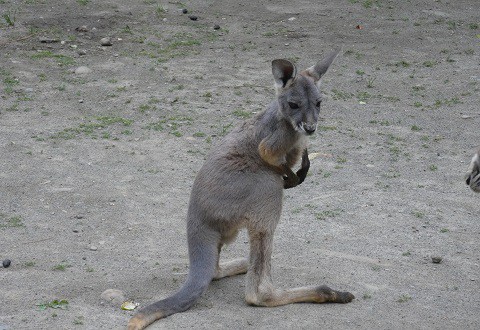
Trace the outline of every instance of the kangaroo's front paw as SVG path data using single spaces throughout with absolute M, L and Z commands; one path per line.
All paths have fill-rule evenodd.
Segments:
M 308 157 L 308 152 L 306 148 L 303 152 L 302 157 L 301 167 L 296 173 L 297 177 L 298 175 L 299 180 L 298 184 L 301 184 L 305 179 L 309 170 L 310 166 L 310 161 Z
M 284 181 L 284 189 L 287 189 L 295 187 L 300 183 L 300 180 L 298 176 L 294 175 L 288 177 L 286 176 L 283 177 Z

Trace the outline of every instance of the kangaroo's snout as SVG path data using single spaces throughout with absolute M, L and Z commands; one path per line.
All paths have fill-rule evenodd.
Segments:
M 317 125 L 313 124 L 312 125 L 306 124 L 303 125 L 304 131 L 305 131 L 307 135 L 311 135 L 316 131 Z

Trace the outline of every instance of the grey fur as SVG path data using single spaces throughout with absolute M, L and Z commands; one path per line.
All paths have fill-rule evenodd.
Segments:
M 287 290 L 280 290 L 273 287 L 270 274 L 270 263 L 273 235 L 281 214 L 284 188 L 291 188 L 301 183 L 307 174 L 309 164 L 305 137 L 316 130 L 322 97 L 317 87 L 319 78 L 323 76 L 338 53 L 337 51 L 307 71 L 298 74 L 294 64 L 286 60 L 276 60 L 271 63 L 277 92 L 277 97 L 266 110 L 234 129 L 211 152 L 196 178 L 192 189 L 187 218 L 187 229 L 190 263 L 190 271 L 186 282 L 176 295 L 146 307 L 129 321 L 129 330 L 141 329 L 157 319 L 189 308 L 207 288 L 209 282 L 213 279 L 247 272 L 246 301 L 250 304 L 262 306 L 273 306 L 296 302 L 348 302 L 355 298 L 351 294 L 332 290 L 324 286 L 306 287 Z M 233 241 L 241 228 L 247 228 L 250 239 L 250 257 L 223 264 L 218 263 L 220 250 L 223 244 Z M 302 157 L 302 168 L 295 174 L 291 169 Z
M 470 186 L 471 189 L 475 192 L 480 193 L 480 147 L 478 150 L 473 156 L 466 174 L 465 176 L 466 184 Z

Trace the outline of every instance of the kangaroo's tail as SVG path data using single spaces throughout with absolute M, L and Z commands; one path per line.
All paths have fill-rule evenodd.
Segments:
M 189 241 L 190 268 L 187 280 L 177 293 L 165 299 L 156 302 L 143 308 L 134 316 L 129 321 L 128 326 L 128 330 L 138 330 L 143 329 L 152 323 L 159 319 L 164 318 L 175 313 L 183 312 L 193 306 L 198 299 L 204 292 L 213 278 L 215 270 L 218 254 L 218 249 L 217 245 L 212 243 L 208 244 L 196 241 L 199 244 L 193 244 Z

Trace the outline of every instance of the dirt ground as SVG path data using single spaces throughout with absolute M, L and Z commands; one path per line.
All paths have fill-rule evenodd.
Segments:
M 342 51 L 323 82 L 324 99 L 319 132 L 310 142 L 313 164 L 305 184 L 285 192 L 283 216 L 276 234 L 273 264 L 274 281 L 281 287 L 322 284 L 354 293 L 357 299 L 346 305 L 299 304 L 270 309 L 248 307 L 244 301 L 244 275 L 214 282 L 194 308 L 155 323 L 150 329 L 355 329 L 479 329 L 480 281 L 480 229 L 479 196 L 470 191 L 462 179 L 475 147 L 479 144 L 480 102 L 480 12 L 477 0 L 403 1 L 371 0 L 190 1 L 0 0 L 0 260 L 11 259 L 10 268 L 0 268 L 0 329 L 123 329 L 133 313 L 102 300 L 99 295 L 107 289 L 118 289 L 142 306 L 172 294 L 186 277 L 188 263 L 184 222 L 191 185 L 208 152 L 232 127 L 265 107 L 274 96 L 271 61 L 276 58 L 291 58 L 301 69 L 312 65 L 331 49 L 342 45 Z M 224 260 L 247 254 L 248 239 L 244 233 L 221 253 Z M 101 38 L 111 37 L 111 46 L 101 46 Z M 440 263 L 432 263 L 432 257 L 442 258 Z

